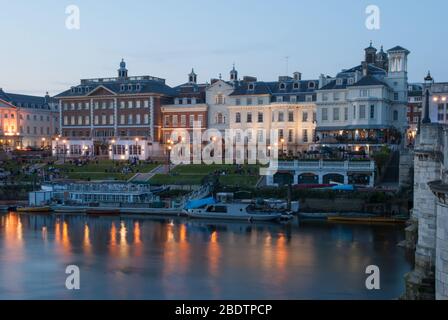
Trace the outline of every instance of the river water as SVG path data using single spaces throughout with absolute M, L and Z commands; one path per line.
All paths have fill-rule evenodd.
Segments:
M 396 246 L 404 237 L 403 226 L 369 226 L 315 222 L 280 224 L 225 223 L 208 221 L 196 221 L 178 218 L 118 218 L 74 216 L 57 217 L 9 213 L 0 215 L 0 299 L 396 299 L 404 290 L 403 276 L 412 267 L 412 254 Z M 80 271 L 80 290 L 68 290 L 65 285 L 67 275 L 65 271 L 68 265 L 77 265 Z M 380 290 L 367 290 L 365 284 L 367 276 L 366 267 L 370 265 L 377 265 L 380 269 Z

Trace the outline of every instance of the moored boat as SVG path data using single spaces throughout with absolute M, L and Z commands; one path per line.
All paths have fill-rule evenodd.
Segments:
M 236 220 L 252 222 L 257 221 L 278 221 L 282 217 L 282 213 L 277 211 L 264 211 L 256 210 L 253 205 L 241 203 L 216 203 L 193 209 L 185 209 L 184 212 L 189 218 L 204 219 L 229 220 Z
M 402 217 L 381 217 L 369 216 L 365 217 L 357 216 L 330 216 L 332 217 L 328 217 L 328 221 L 333 222 L 339 222 L 360 223 L 383 223 L 400 224 L 404 224 L 409 219 Z
M 118 209 L 97 208 L 96 208 L 88 208 L 90 209 L 86 209 L 85 212 L 87 215 L 100 216 L 115 216 L 120 215 L 120 210 Z

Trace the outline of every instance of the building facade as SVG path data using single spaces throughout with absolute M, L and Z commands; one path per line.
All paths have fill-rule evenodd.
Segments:
M 43 97 L 34 96 L 10 93 L 4 92 L 0 87 L 0 148 L 8 150 L 31 148 L 42 148 L 50 146 L 52 138 L 60 133 L 59 124 L 59 115 L 57 103 L 47 94 Z
M 308 149 L 309 145 L 313 143 L 315 135 L 316 102 L 316 90 L 318 86 L 318 80 L 302 80 L 300 73 L 296 72 L 293 77 L 281 76 L 278 81 L 270 82 L 257 81 L 254 77 L 246 77 L 240 81 L 230 96 L 230 103 L 233 104 L 229 107 L 230 123 L 230 128 L 246 134 L 241 138 L 241 133 L 236 135 L 236 143 L 241 143 L 240 139 L 252 140 L 252 143 L 260 143 L 264 141 L 268 146 L 276 143 L 281 154 L 295 156 L 300 152 Z M 279 141 L 269 141 L 272 135 L 271 130 L 276 132 Z
M 56 96 L 59 102 L 60 118 L 62 137 L 53 142 L 54 152 L 70 157 L 93 156 L 124 160 L 131 158 L 146 159 L 160 156 L 164 153 L 161 147 L 162 137 L 162 105 L 170 102 L 175 93 L 173 89 L 166 85 L 164 79 L 151 76 L 142 76 L 130 77 L 126 68 L 126 63 L 122 61 L 118 70 L 118 77 L 110 78 L 87 79 L 81 80 L 80 84 Z
M 342 70 L 336 77 L 332 78 L 321 76 L 320 86 L 317 96 L 317 140 L 320 145 L 331 145 L 357 151 L 361 149 L 368 151 L 386 145 L 391 145 L 399 143 L 407 128 L 406 115 L 408 100 L 407 61 L 409 51 L 399 46 L 389 49 L 386 56 L 382 49 L 378 54 L 371 44 L 365 51 L 365 58 L 362 64 L 346 70 Z
M 188 132 L 190 141 L 192 141 L 194 124 L 198 125 L 197 127 L 202 132 L 207 129 L 208 113 L 207 114 L 208 107 L 205 101 L 207 84 L 197 84 L 197 75 L 193 70 L 188 76 L 188 82 L 174 88 L 176 94 L 171 104 L 162 105 L 162 112 L 163 124 L 162 128 L 163 136 L 163 143 L 167 145 L 171 142 L 173 143 L 182 141 L 185 138 L 181 132 Z M 173 132 L 176 132 L 175 137 L 173 139 Z
M 423 89 L 423 84 L 409 84 L 408 89 L 408 107 L 407 112 L 408 132 L 407 137 L 409 143 L 414 144 L 416 135 L 418 130 L 419 124 L 422 118 L 422 111 Z

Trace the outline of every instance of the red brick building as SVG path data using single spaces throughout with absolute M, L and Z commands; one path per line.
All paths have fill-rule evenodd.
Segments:
M 188 76 L 188 82 L 175 88 L 176 93 L 172 104 L 162 105 L 162 116 L 163 122 L 162 129 L 163 141 L 165 144 L 171 140 L 172 140 L 172 132 L 176 130 L 179 131 L 186 130 L 192 140 L 193 125 L 196 121 L 203 132 L 207 127 L 207 110 L 208 108 L 205 102 L 205 91 L 208 85 L 206 84 L 197 84 L 197 76 L 192 69 L 192 71 Z M 179 134 L 175 140 L 180 141 L 183 137 Z
M 78 85 L 56 96 L 59 102 L 60 122 L 62 137 L 53 143 L 54 151 L 69 157 L 92 156 L 107 157 L 111 159 L 127 159 L 131 157 L 142 159 L 161 156 L 162 152 L 160 144 L 162 140 L 162 122 L 161 105 L 170 103 L 177 92 L 167 85 L 164 79 L 150 76 L 143 76 L 129 77 L 125 62 L 121 61 L 117 77 L 111 78 L 85 79 Z

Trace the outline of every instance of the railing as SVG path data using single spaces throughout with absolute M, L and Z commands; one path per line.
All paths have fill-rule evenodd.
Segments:
M 287 170 L 337 170 L 346 170 L 361 171 L 365 170 L 370 171 L 375 171 L 375 165 L 374 161 L 327 161 L 323 160 L 309 161 L 299 161 L 278 161 L 278 169 Z

